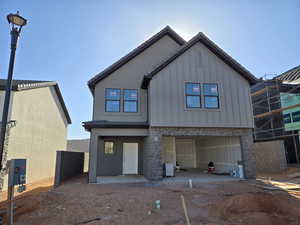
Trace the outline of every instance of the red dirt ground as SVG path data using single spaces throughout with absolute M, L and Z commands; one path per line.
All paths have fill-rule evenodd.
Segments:
M 193 189 L 189 189 L 187 184 L 166 185 L 158 184 L 121 184 L 99 185 L 86 183 L 86 177 L 80 177 L 67 182 L 55 189 L 36 190 L 23 194 L 16 202 L 16 225 L 78 225 L 82 224 L 93 225 L 117 224 L 124 225 L 160 225 L 182 225 L 186 224 L 180 196 L 184 195 L 188 212 L 192 225 L 267 225 L 271 224 L 278 225 L 300 225 L 300 194 L 295 191 L 293 196 L 283 191 L 265 191 L 253 185 L 259 181 L 240 181 L 218 183 L 194 184 Z M 161 200 L 161 210 L 154 209 L 154 200 Z M 3 202 L 0 209 L 5 207 Z

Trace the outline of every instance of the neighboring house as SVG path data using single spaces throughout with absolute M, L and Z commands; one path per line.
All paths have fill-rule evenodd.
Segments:
M 67 141 L 67 151 L 84 152 L 88 153 L 89 151 L 89 147 L 90 139 L 71 139 Z
M 93 120 L 82 124 L 91 133 L 89 175 L 89 183 L 97 182 L 97 177 L 108 175 L 135 174 L 143 174 L 148 180 L 157 180 L 162 179 L 164 162 L 178 164 L 184 168 L 193 168 L 206 169 L 209 162 L 214 161 L 217 170 L 227 172 L 231 170 L 240 160 L 244 165 L 246 176 L 252 179 L 256 174 L 255 157 L 252 138 L 253 120 L 250 90 L 250 85 L 256 83 L 256 78 L 203 34 L 199 33 L 187 43 L 184 40 L 168 26 L 89 81 L 88 85 L 94 98 L 93 113 Z
M 299 98 L 300 90 L 300 66 L 297 66 L 269 80 L 261 80 L 251 88 L 255 123 L 254 140 L 258 142 L 262 142 L 276 140 L 283 140 L 285 149 L 284 148 L 285 154 L 277 154 L 277 157 L 284 157 L 284 159 L 280 159 L 280 161 L 284 161 L 290 164 L 300 163 L 300 153 L 299 136 L 300 124 L 298 116 L 300 115 L 300 96 Z
M 300 65 L 297 66 L 287 71 L 276 77 L 274 78 L 281 81 L 284 83 L 295 84 L 300 84 Z
M 46 178 L 53 178 L 55 172 L 56 150 L 66 150 L 67 138 L 67 128 L 71 121 L 70 117 L 67 110 L 57 83 L 48 81 L 22 80 L 14 80 L 12 86 L 11 104 L 10 105 L 9 120 L 16 120 L 16 125 L 10 129 L 8 140 L 8 152 L 7 159 L 16 158 L 23 158 L 27 159 L 27 174 L 26 178 L 27 183 L 32 183 L 37 182 Z M 2 111 L 5 93 L 5 80 L 0 80 L 0 115 L 2 118 Z M 7 181 L 7 174 L 4 178 L 4 189 L 6 189 Z
M 85 153 L 84 164 L 84 172 L 87 172 L 88 170 L 89 152 L 89 147 L 90 139 L 72 139 L 67 141 L 67 151 L 78 152 L 83 152 Z

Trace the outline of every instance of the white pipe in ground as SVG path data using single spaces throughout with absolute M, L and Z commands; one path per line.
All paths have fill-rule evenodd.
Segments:
M 192 181 L 192 179 L 189 179 L 189 188 L 193 188 Z

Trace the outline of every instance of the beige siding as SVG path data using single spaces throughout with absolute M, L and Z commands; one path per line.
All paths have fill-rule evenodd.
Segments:
M 204 139 L 198 138 L 196 139 L 197 159 L 197 167 L 203 169 L 207 169 L 208 164 L 210 161 L 214 162 L 216 170 L 220 172 L 220 171 L 227 172 L 231 171 L 233 168 L 237 166 L 237 162 L 241 160 L 241 150 L 239 137 L 209 137 Z
M 150 83 L 150 122 L 151 126 L 194 127 L 238 127 L 253 128 L 253 123 L 252 108 L 250 94 L 250 85 L 245 79 L 226 64 L 203 45 L 201 43 L 197 43 L 182 55 L 175 60 L 156 75 Z M 220 100 L 220 109 L 216 110 L 208 109 L 185 109 L 185 82 L 216 83 L 218 84 Z M 203 97 L 202 99 L 202 108 L 203 106 Z
M 46 87 L 44 88 L 40 88 L 16 92 L 14 92 L 14 98 L 12 106 L 12 112 L 11 119 L 17 121 L 16 127 L 12 128 L 10 134 L 8 152 L 8 159 L 13 158 L 27 158 L 27 183 L 30 183 L 50 177 L 54 177 L 56 152 L 58 150 L 66 150 L 67 130 L 67 122 L 53 87 Z M 7 177 L 6 175 L 5 180 L 4 188 L 6 187 Z
M 144 75 L 149 72 L 158 64 L 177 50 L 179 46 L 175 41 L 168 36 L 165 36 L 157 42 L 151 46 L 139 55 L 127 63 L 103 80 L 97 84 L 95 89 L 94 106 L 93 120 L 127 121 L 147 121 L 147 91 L 140 89 L 141 82 Z M 138 113 L 124 113 L 121 105 L 121 113 L 114 112 L 114 113 L 105 112 L 105 88 L 113 88 L 138 89 L 139 98 L 138 107 Z
M 176 150 L 175 141 L 175 137 L 165 136 L 163 136 L 163 147 L 162 162 L 167 163 L 172 163 L 175 167 L 176 163 Z
M 128 128 L 117 128 L 119 129 L 113 128 L 95 128 L 97 129 L 92 129 L 92 132 L 98 135 L 99 136 L 148 136 L 148 129 L 144 129 Z
M 0 122 L 2 118 L 2 116 L 4 103 L 5 95 L 5 91 L 0 91 Z M 12 103 L 13 105 L 13 100 L 14 92 L 11 93 L 10 104 L 8 118 L 8 122 L 10 119 L 11 113 Z

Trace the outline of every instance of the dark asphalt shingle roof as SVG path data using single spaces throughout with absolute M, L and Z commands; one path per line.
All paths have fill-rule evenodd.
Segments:
M 153 71 L 148 74 L 144 76 L 141 87 L 146 89 L 148 85 L 153 76 L 154 76 L 173 61 L 174 60 L 185 52 L 195 44 L 198 42 L 200 42 L 204 45 L 216 55 L 220 58 L 228 65 L 240 74 L 249 81 L 250 84 L 254 84 L 258 81 L 256 77 L 229 55 L 206 36 L 201 32 L 194 37 L 179 49 L 176 53 L 156 67 Z
M 136 48 L 134 49 L 126 55 L 110 66 L 98 74 L 88 81 L 88 85 L 93 94 L 95 86 L 99 81 L 100 81 L 118 69 L 132 59 L 138 55 L 160 39 L 166 35 L 167 35 L 180 45 L 182 45 L 186 43 L 186 41 L 181 37 L 173 30 L 168 26 L 166 26 L 166 27 L 156 34 L 149 39 L 144 42 Z
M 51 81 L 31 80 L 13 80 L 12 85 L 12 90 L 15 91 L 19 91 L 33 89 L 37 88 L 48 87 L 53 86 L 55 90 L 62 107 L 63 110 L 67 120 L 70 125 L 71 123 L 71 119 L 65 104 L 57 82 Z M 6 80 L 4 79 L 0 79 L 0 90 L 5 90 L 6 88 Z
M 296 80 L 300 78 L 300 65 L 298 66 L 297 66 L 287 71 L 276 77 L 275 78 L 275 79 L 283 81 L 292 81 Z

